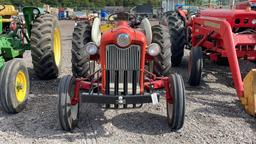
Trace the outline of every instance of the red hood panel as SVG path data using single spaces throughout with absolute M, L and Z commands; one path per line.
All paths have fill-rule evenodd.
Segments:
M 203 10 L 200 12 L 200 16 L 211 17 L 219 18 L 221 19 L 225 19 L 230 23 L 231 27 L 250 27 L 255 28 L 256 26 L 256 25 L 252 24 L 252 20 L 256 18 L 256 11 L 251 10 L 251 11 L 246 10 L 230 9 L 205 9 L 207 10 Z M 234 22 L 237 20 L 240 22 L 238 23 Z M 249 21 L 247 23 L 243 22 L 245 21 Z
M 101 42 L 100 49 L 103 46 L 110 44 L 114 44 L 118 43 L 116 41 L 118 35 L 122 33 L 125 33 L 129 35 L 131 40 L 131 44 L 140 45 L 142 46 L 147 44 L 146 42 L 146 38 L 143 32 L 140 31 L 132 28 L 127 25 L 123 24 L 122 24 L 118 26 L 118 27 L 104 33 L 101 38 Z
M 234 10 L 230 9 L 208 9 L 204 10 L 201 10 L 200 12 L 200 16 L 213 16 L 219 18 L 231 18 L 237 15 L 255 15 L 256 17 L 256 11 L 252 11 L 240 10 L 232 9 Z

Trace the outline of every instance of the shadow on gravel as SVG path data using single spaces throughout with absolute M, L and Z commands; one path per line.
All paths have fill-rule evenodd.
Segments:
M 121 114 L 116 116 L 111 120 L 113 125 L 120 129 L 123 129 L 127 131 L 140 134 L 155 135 L 163 134 L 172 132 L 169 127 L 166 120 L 166 117 L 164 116 L 159 115 L 151 113 L 145 112 L 129 112 L 131 113 L 127 113 Z
M 253 117 L 247 114 L 244 110 L 239 100 L 235 100 L 229 103 L 226 101 L 217 100 L 209 99 L 204 98 L 196 96 L 193 96 L 194 92 L 190 95 L 191 96 L 186 98 L 187 100 L 192 102 L 194 104 L 201 104 L 205 106 L 205 107 L 200 108 L 193 111 L 194 114 L 197 115 L 198 120 L 202 122 L 202 124 L 204 124 L 208 125 L 210 123 L 206 121 L 203 120 L 207 120 L 206 118 L 201 116 L 202 113 L 204 116 L 209 115 L 215 115 L 223 117 L 237 118 L 241 118 L 242 119 L 247 123 L 248 123 L 253 131 L 256 132 L 256 128 L 255 117 Z M 214 123 L 214 119 L 212 119 L 211 123 Z M 225 95 L 223 94 L 220 92 L 221 95 Z
M 199 109 L 194 110 L 193 113 L 198 114 L 204 114 L 204 116 L 210 116 L 213 114 L 218 115 L 223 117 L 240 118 L 250 125 L 251 129 L 256 133 L 256 128 L 255 117 L 250 116 L 245 112 L 243 107 L 238 99 L 237 95 L 234 88 L 234 84 L 230 70 L 229 66 L 224 66 L 218 65 L 214 63 L 207 59 L 204 60 L 204 65 L 201 83 L 199 86 L 195 87 L 189 86 L 187 82 L 187 64 L 188 58 L 189 57 L 185 56 L 182 62 L 181 67 L 177 68 L 174 68 L 174 71 L 182 74 L 189 96 L 186 97 L 186 99 L 194 104 L 200 104 L 208 107 L 203 107 Z M 255 68 L 255 64 L 241 60 L 239 61 L 241 73 L 242 77 L 243 77 L 249 72 L 251 68 Z M 226 97 L 235 97 L 231 102 L 223 101 L 221 99 L 217 100 L 220 95 Z M 234 92 L 227 92 L 223 86 L 225 86 L 228 88 L 234 89 Z M 202 119 L 202 123 L 209 124 L 207 121 L 204 121 L 205 118 L 198 116 L 198 120 Z M 213 121 L 215 119 L 210 119 Z
M 6 114 L 0 109 L 0 131 L 9 134 L 21 135 L 26 138 L 38 139 L 42 138 L 53 139 L 63 139 L 73 143 L 77 139 L 96 139 L 100 137 L 112 137 L 115 133 L 115 127 L 134 133 L 152 135 L 157 135 L 171 132 L 167 124 L 165 116 L 155 114 L 146 112 L 133 112 L 118 114 L 117 116 L 115 110 L 110 110 L 110 114 L 113 112 L 115 116 L 109 119 L 106 117 L 109 112 L 107 112 L 96 104 L 82 104 L 81 109 L 80 118 L 78 128 L 75 129 L 73 133 L 66 132 L 62 130 L 59 124 L 57 108 L 57 103 L 58 99 L 57 95 L 57 91 L 59 79 L 44 81 L 40 80 L 33 75 L 33 70 L 29 69 L 31 84 L 30 94 L 28 104 L 25 110 L 20 113 L 13 115 Z M 230 117 L 241 118 L 249 124 L 253 131 L 256 131 L 256 126 L 255 119 L 247 115 L 242 108 L 239 101 L 234 100 L 230 104 L 226 101 L 216 100 L 211 97 L 219 94 L 227 96 L 236 96 L 236 94 L 219 90 L 218 88 L 213 88 L 209 87 L 209 83 L 225 83 L 225 81 L 232 81 L 231 77 L 226 74 L 229 73 L 228 69 L 223 69 L 216 66 L 210 66 L 206 65 L 204 72 L 207 74 L 212 73 L 216 78 L 213 80 L 209 79 L 203 80 L 201 86 L 197 87 L 187 87 L 188 93 L 187 100 L 196 105 L 197 104 L 207 105 L 207 109 L 205 107 L 192 111 L 192 114 L 203 114 L 207 116 L 213 116 L 212 114 L 219 115 L 225 117 Z M 183 63 L 181 68 L 175 68 L 174 71 L 183 74 L 185 83 L 186 83 L 186 63 Z M 204 119 L 199 117 L 198 121 L 202 121 L 208 124 Z M 208 96 L 205 98 L 197 95 Z M 108 125 L 106 130 L 106 125 Z
M 225 86 L 230 87 L 234 88 L 234 84 L 230 70 L 229 66 L 227 66 L 217 65 L 216 63 L 212 62 L 208 59 L 204 59 L 204 64 L 201 82 L 200 86 L 197 87 L 202 87 L 207 86 L 211 83 L 217 83 L 227 85 Z M 182 75 L 185 83 L 188 85 L 187 83 L 188 79 L 187 64 L 188 66 L 188 56 L 184 56 L 183 60 L 180 66 L 178 67 L 173 68 L 173 72 L 176 72 Z M 245 76 L 253 67 L 254 69 L 256 65 L 251 62 L 245 61 L 246 60 L 241 60 L 239 61 L 241 73 L 242 77 L 246 77 Z M 186 51 L 186 54 L 188 54 L 188 51 Z

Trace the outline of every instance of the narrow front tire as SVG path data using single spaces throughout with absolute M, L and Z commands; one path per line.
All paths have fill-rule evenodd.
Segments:
M 79 101 L 77 104 L 73 105 L 71 103 L 72 97 L 74 96 L 75 86 L 75 78 L 71 76 L 67 75 L 69 76 L 64 76 L 60 81 L 58 91 L 59 96 L 58 107 L 59 118 L 60 124 L 63 130 L 67 131 L 71 131 L 76 127 L 78 123 L 79 109 Z
M 181 76 L 177 74 L 172 74 L 170 77 L 169 81 L 170 93 L 171 99 L 167 99 L 167 103 L 166 101 L 167 107 L 167 120 L 170 128 L 174 131 L 180 130 L 183 126 L 184 125 L 185 111 L 185 88 L 183 80 Z

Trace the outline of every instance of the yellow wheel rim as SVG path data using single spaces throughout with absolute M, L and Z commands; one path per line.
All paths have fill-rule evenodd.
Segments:
M 54 33 L 54 57 L 55 63 L 58 67 L 59 66 L 61 58 L 61 39 L 60 30 L 59 28 L 55 28 Z
M 27 89 L 27 81 L 25 73 L 23 71 L 19 71 L 16 77 L 16 81 L 15 86 L 16 97 L 19 103 L 21 103 L 25 101 Z

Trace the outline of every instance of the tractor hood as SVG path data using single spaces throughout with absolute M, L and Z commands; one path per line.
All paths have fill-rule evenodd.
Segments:
M 250 27 L 254 28 L 256 27 L 256 23 L 252 22 L 255 21 L 256 21 L 256 11 L 250 10 L 246 10 L 228 9 L 205 9 L 207 10 L 202 10 L 199 15 L 202 16 L 218 18 L 225 19 L 230 23 L 231 27 Z
M 247 0 L 249 1 L 240 2 L 236 3 L 235 6 L 236 9 L 248 9 L 246 8 L 251 7 L 251 9 L 256 10 L 256 0 Z
M 101 42 L 100 47 L 101 48 L 105 47 L 106 45 L 113 44 L 118 46 L 118 44 L 117 39 L 120 34 L 125 34 L 129 35 L 130 40 L 130 44 L 122 48 L 129 47 L 131 45 L 141 45 L 139 46 L 143 47 L 147 45 L 147 41 L 144 33 L 138 30 L 131 28 L 126 21 L 120 21 L 117 25 L 117 27 L 111 30 L 104 33 L 103 34 L 101 38 Z M 121 45 L 120 47 L 122 47 Z

